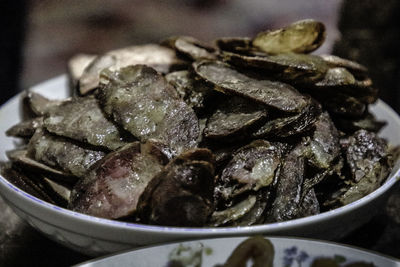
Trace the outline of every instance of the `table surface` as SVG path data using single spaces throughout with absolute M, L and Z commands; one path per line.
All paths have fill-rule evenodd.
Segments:
M 55 242 L 50 240 L 30 226 L 16 215 L 0 197 L 0 266 L 68 266 L 92 259 L 90 257 L 78 253 L 62 246 Z M 386 205 L 381 211 L 366 224 L 356 230 L 338 242 L 364 248 L 375 251 L 398 258 L 400 257 L 400 187 L 398 186 Z

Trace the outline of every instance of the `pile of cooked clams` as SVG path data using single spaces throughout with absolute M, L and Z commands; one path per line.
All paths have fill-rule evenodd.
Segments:
M 315 55 L 310 53 L 320 47 L 325 38 L 325 26 L 316 20 L 301 20 L 281 29 L 262 32 L 253 38 L 222 38 L 209 45 L 187 36 L 172 37 L 157 44 L 140 45 L 115 50 L 99 56 L 81 54 L 72 58 L 68 65 L 71 84 L 71 97 L 63 100 L 51 100 L 32 91 L 24 93 L 22 101 L 26 119 L 8 130 L 6 135 L 25 139 L 21 146 L 7 154 L 10 161 L 2 164 L 1 172 L 10 182 L 41 199 L 71 210 L 99 217 L 156 225 L 199 227 L 244 226 L 282 221 L 313 215 L 345 205 L 363 197 L 378 188 L 386 179 L 392 168 L 393 161 L 386 141 L 376 134 L 386 122 L 377 121 L 367 108 L 377 100 L 377 90 L 373 85 L 365 67 L 355 62 L 332 55 Z

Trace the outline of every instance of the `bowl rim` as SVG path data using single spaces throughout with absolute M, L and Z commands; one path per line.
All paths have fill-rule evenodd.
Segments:
M 324 240 L 306 237 L 298 237 L 282 235 L 283 236 L 275 236 L 267 234 L 261 234 L 262 237 L 269 240 L 273 243 L 287 243 L 293 246 L 301 245 L 297 243 L 304 243 L 313 247 L 321 246 L 325 248 L 327 244 L 331 248 L 339 249 L 341 251 L 345 251 L 352 255 L 355 252 L 361 253 L 367 255 L 372 258 L 387 261 L 400 266 L 400 259 L 380 252 L 365 248 L 333 241 L 328 240 Z M 204 242 L 206 247 L 209 246 L 208 242 L 219 241 L 227 241 L 233 240 L 238 244 L 252 236 L 250 235 L 244 235 L 240 236 L 236 236 L 216 237 L 196 239 L 189 239 L 181 241 L 170 241 L 154 244 L 147 245 L 139 247 L 131 248 L 101 256 L 82 262 L 73 266 L 85 266 L 115 257 L 123 256 L 132 253 L 139 253 L 144 250 L 161 248 L 167 246 L 187 245 L 196 242 Z M 334 255 L 338 254 L 336 250 L 333 254 Z M 295 244 L 292 244 L 294 240 Z
M 314 224 L 328 220 L 335 216 L 339 216 L 356 210 L 369 203 L 383 194 L 395 185 L 400 178 L 400 161 L 397 161 L 388 179 L 379 188 L 362 198 L 344 206 L 335 209 L 310 216 L 286 221 L 266 224 L 247 226 L 217 227 L 180 227 L 151 225 L 107 219 L 84 214 L 60 207 L 44 201 L 33 196 L 13 185 L 0 175 L 0 195 L 6 198 L 1 189 L 7 190 L 8 193 L 17 196 L 21 200 L 25 201 L 42 210 L 51 211 L 61 218 L 92 224 L 99 226 L 105 226 L 122 230 L 139 230 L 149 234 L 154 233 L 163 233 L 177 236 L 189 234 L 193 236 L 203 236 L 204 234 L 217 235 L 235 235 L 276 231 L 283 231 L 288 230 L 293 227 L 299 227 Z M 63 82 L 67 83 L 67 76 L 64 74 L 42 82 L 30 89 L 35 90 L 43 87 Z M 400 117 L 396 114 L 394 110 L 381 100 L 379 100 L 374 105 L 379 107 L 400 124 Z M 0 110 L 19 97 L 21 93 L 19 93 L 0 106 Z M 11 203 L 32 216 L 37 217 L 31 212 L 24 209 L 19 204 Z M 85 230 L 75 231 L 80 233 Z M 64 225 L 63 228 L 70 229 Z

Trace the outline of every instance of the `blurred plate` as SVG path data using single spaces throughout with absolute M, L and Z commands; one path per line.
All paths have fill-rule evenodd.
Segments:
M 224 263 L 239 244 L 248 238 L 246 237 L 205 239 L 194 241 L 171 243 L 164 245 L 150 247 L 134 250 L 97 259 L 80 264 L 75 266 L 86 267 L 118 266 L 143 267 L 151 267 L 158 266 L 169 267 L 168 263 L 170 259 L 179 254 L 184 258 L 193 260 L 193 262 L 187 261 L 184 266 L 195 266 L 194 261 L 201 259 L 201 267 L 209 267 Z M 282 238 L 273 237 L 268 238 L 272 243 L 275 249 L 274 266 L 290 267 L 325 266 L 345 266 L 352 263 L 359 262 L 365 263 L 365 265 L 356 265 L 361 267 L 365 266 L 400 267 L 400 261 L 396 259 L 377 254 L 369 251 L 356 248 L 335 243 L 315 240 L 294 238 Z M 334 265 L 327 265 L 327 262 L 317 266 L 314 261 L 324 259 L 332 263 Z

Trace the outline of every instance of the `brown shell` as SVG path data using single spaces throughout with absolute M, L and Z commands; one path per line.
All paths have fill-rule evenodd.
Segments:
M 325 27 L 323 23 L 310 19 L 306 19 L 291 24 L 283 28 L 272 31 L 267 31 L 259 33 L 252 41 L 253 46 L 267 53 L 275 54 L 291 52 L 300 53 L 308 53 L 314 51 L 322 45 L 326 37 Z
M 254 68 L 259 71 L 268 71 L 268 74 L 275 79 L 287 81 L 296 84 L 305 84 L 318 81 L 322 79 L 328 69 L 328 64 L 319 57 L 315 55 L 311 55 L 290 53 L 271 55 L 262 52 L 250 53 L 236 53 L 223 51 L 222 56 L 223 60 L 233 65 L 243 68 Z
M 165 159 L 161 151 L 157 151 L 157 147 L 147 147 L 143 150 L 139 142 L 134 142 L 106 156 L 93 167 L 82 180 L 77 183 L 73 189 L 71 196 L 70 206 L 73 210 L 95 216 L 114 219 L 126 217 L 132 215 L 136 210 L 139 197 L 153 177 L 162 170 L 162 166 Z
M 204 226 L 214 209 L 213 200 L 214 176 L 214 158 L 211 152 L 207 149 L 195 149 L 186 152 L 180 155 L 172 161 L 157 175 L 152 179 L 139 199 L 138 208 L 138 215 L 141 221 L 147 223 L 163 225 L 180 226 Z
M 147 44 L 145 45 L 140 45 L 127 47 L 110 51 L 102 55 L 97 56 L 84 70 L 79 80 L 79 91 L 81 95 L 87 94 L 98 87 L 100 83 L 100 74 L 103 69 L 110 69 L 111 71 L 115 71 L 130 65 L 143 64 L 154 68 L 161 72 L 166 73 L 176 68 L 179 69 L 186 65 L 186 63 L 176 57 L 175 51 L 169 48 L 155 44 Z
M 179 36 L 173 37 L 167 39 L 162 42 L 162 44 L 174 49 L 180 54 L 181 54 L 193 61 L 203 59 L 216 59 L 216 56 L 214 52 L 215 48 L 192 37 L 188 36 Z
M 341 67 L 345 68 L 351 72 L 355 75 L 361 75 L 359 76 L 365 75 L 368 71 L 368 69 L 364 66 L 354 61 L 347 59 L 342 58 L 335 55 L 320 55 L 320 56 L 324 61 L 328 63 L 330 67 Z
M 52 135 L 45 131 L 38 129 L 30 140 L 28 146 L 28 156 L 53 168 L 58 169 L 68 174 L 79 177 L 83 177 L 91 166 L 96 162 L 105 156 L 105 152 L 83 147 L 82 145 L 72 142 L 65 138 Z
M 239 97 L 225 97 L 226 100 L 218 105 L 207 121 L 207 123 L 203 133 L 206 138 L 217 139 L 241 135 L 242 139 L 246 137 L 246 130 L 267 117 L 267 112 L 264 106 L 251 103 L 247 100 Z
M 253 191 L 257 191 L 269 185 L 274 181 L 277 171 L 280 167 L 281 161 L 281 157 L 283 153 L 281 145 L 262 140 L 257 140 L 235 151 L 232 158 L 223 170 L 221 175 L 217 181 L 216 193 L 223 201 L 227 201 L 239 195 Z
M 94 146 L 111 150 L 115 150 L 129 142 L 124 140 L 122 135 L 113 122 L 106 118 L 98 103 L 97 99 L 90 97 L 80 97 L 63 103 L 56 109 L 51 110 L 45 117 L 43 123 L 44 126 L 48 131 L 57 135 L 67 137 Z
M 265 105 L 271 107 L 287 112 L 298 112 L 306 106 L 307 102 L 305 97 L 299 93 L 296 89 L 289 85 L 281 82 L 266 80 L 262 80 L 256 79 L 241 73 L 228 64 L 218 61 L 200 61 L 193 64 L 194 69 L 199 76 L 206 81 L 214 85 L 214 89 L 229 94 L 235 94 Z
M 179 99 L 177 92 L 166 80 L 163 76 L 151 68 L 143 65 L 137 65 L 124 68 L 117 72 L 110 72 L 104 73 L 103 77 L 107 83 L 100 88 L 97 96 L 102 106 L 104 112 L 118 124 L 138 139 L 143 142 L 151 138 L 157 139 L 169 146 L 178 154 L 185 150 L 196 147 L 199 137 L 199 125 L 197 116 L 194 112 L 183 100 Z

